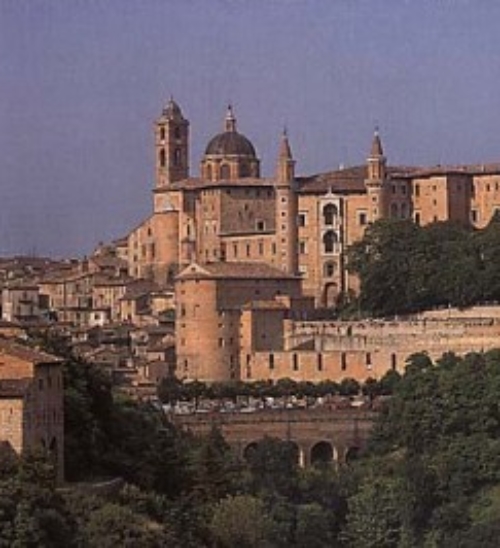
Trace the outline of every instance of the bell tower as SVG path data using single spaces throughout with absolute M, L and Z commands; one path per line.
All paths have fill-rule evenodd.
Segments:
M 174 182 L 185 179 L 189 177 L 189 121 L 185 119 L 178 104 L 171 98 L 158 119 L 155 124 L 155 150 L 156 158 L 155 162 L 156 168 L 156 173 L 155 188 L 160 189 L 168 188 Z

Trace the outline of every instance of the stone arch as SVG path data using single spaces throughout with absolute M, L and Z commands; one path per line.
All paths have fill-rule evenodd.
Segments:
M 328 260 L 330 261 L 325 262 L 323 268 L 323 273 L 324 277 L 330 278 L 334 276 L 336 271 L 336 265 L 335 261 Z
M 351 462 L 355 460 L 359 457 L 360 450 L 360 446 L 351 446 L 346 449 L 344 459 L 345 463 L 349 464 Z
M 338 287 L 337 283 L 327 283 L 324 288 L 324 306 L 328 307 L 332 307 L 336 305 L 338 296 Z
M 310 461 L 312 465 L 333 463 L 335 456 L 335 451 L 333 446 L 329 441 L 322 440 L 313 445 L 310 452 Z
M 333 253 L 335 249 L 335 245 L 338 241 L 338 237 L 336 233 L 332 230 L 328 230 L 323 236 L 323 242 L 324 252 L 327 253 Z
M 249 443 L 244 447 L 242 452 L 242 456 L 245 461 L 249 461 L 251 457 L 255 452 L 258 448 L 258 442 L 254 441 Z
M 336 219 L 338 215 L 338 209 L 336 205 L 331 203 L 329 203 L 324 206 L 323 211 L 323 221 L 325 226 L 331 226 L 335 224 Z
M 287 440 L 286 443 L 291 447 L 295 454 L 294 456 L 296 464 L 300 464 L 303 460 L 303 458 L 301 454 L 301 449 L 298 443 L 294 441 L 290 440 Z
M 230 179 L 230 168 L 229 164 L 222 164 L 220 168 L 220 179 L 225 180 Z

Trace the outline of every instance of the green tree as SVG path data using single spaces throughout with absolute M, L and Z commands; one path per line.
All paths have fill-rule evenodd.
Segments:
M 216 505 L 210 525 L 210 530 L 218 546 L 222 548 L 233 548 L 237 546 L 243 548 L 259 548 L 272 547 L 271 541 L 275 524 L 272 520 L 262 500 L 250 495 L 228 496 Z

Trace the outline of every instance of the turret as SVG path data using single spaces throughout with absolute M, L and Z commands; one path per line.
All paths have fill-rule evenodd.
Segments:
M 386 186 L 386 159 L 383 153 L 383 148 L 378 129 L 376 129 L 374 135 L 371 147 L 370 153 L 367 159 L 367 176 L 365 180 L 365 184 L 369 198 L 369 221 L 373 222 L 381 218 L 386 216 L 387 212 L 385 192 Z
M 278 159 L 277 178 L 280 183 L 292 182 L 295 177 L 295 162 L 293 158 L 288 138 L 286 129 L 284 129 L 281 142 Z
M 278 252 L 278 266 L 286 272 L 293 275 L 298 274 L 298 230 L 297 223 L 298 209 L 295 176 L 295 162 L 293 158 L 286 130 L 283 133 L 279 153 L 277 174 L 275 187 L 276 199 L 276 245 Z

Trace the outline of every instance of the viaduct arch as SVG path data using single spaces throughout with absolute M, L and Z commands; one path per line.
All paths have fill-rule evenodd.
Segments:
M 297 446 L 299 465 L 304 466 L 326 462 L 345 463 L 354 458 L 359 450 L 366 445 L 377 415 L 376 411 L 352 408 L 346 409 L 318 409 L 261 410 L 251 413 L 211 413 L 184 415 L 172 415 L 168 417 L 173 423 L 198 435 L 208 433 L 213 426 L 218 427 L 226 440 L 237 452 L 241 458 L 246 458 L 263 438 L 268 437 L 294 442 Z

